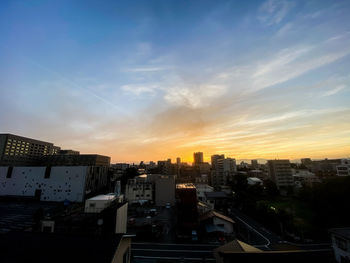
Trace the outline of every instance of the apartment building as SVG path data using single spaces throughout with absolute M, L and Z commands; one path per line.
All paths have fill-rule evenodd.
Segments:
M 293 176 L 291 167 L 290 162 L 289 160 L 268 160 L 267 164 L 268 168 L 268 171 L 270 179 L 275 182 L 277 187 L 279 190 L 290 186 L 293 186 L 294 184 Z

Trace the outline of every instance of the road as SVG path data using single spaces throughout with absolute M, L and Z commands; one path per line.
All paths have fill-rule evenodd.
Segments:
M 296 249 L 309 250 L 331 250 L 331 243 L 313 244 L 301 244 L 289 242 L 281 239 L 281 237 L 267 230 L 262 225 L 243 213 L 239 209 L 232 208 L 231 212 L 231 216 L 235 221 L 235 222 L 241 226 L 245 226 L 247 230 L 250 241 L 250 244 L 263 250 L 272 250 L 270 249 L 277 245 L 285 244 L 296 247 Z
M 139 263 L 150 262 L 155 262 L 159 260 L 165 261 L 169 261 L 196 262 L 205 262 L 213 262 L 215 261 L 213 253 L 213 250 L 219 246 L 217 245 L 203 244 L 178 244 L 156 243 L 131 243 L 131 249 L 133 257 L 133 262 Z

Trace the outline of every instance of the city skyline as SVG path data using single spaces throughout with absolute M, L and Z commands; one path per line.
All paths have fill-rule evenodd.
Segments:
M 111 156 L 113 162 L 140 162 L 181 158 L 182 162 L 193 162 L 193 152 L 204 152 L 204 161 L 208 162 L 212 154 L 224 154 L 237 160 L 254 159 L 349 158 L 350 154 L 350 16 L 350 2 L 346 1 L 267 1 L 231 1 L 214 2 L 210 1 L 192 2 L 182 1 L 156 2 L 136 1 L 132 7 L 126 2 L 61 1 L 28 3 L 19 1 L 1 1 L 0 6 L 0 31 L 2 38 L 0 45 L 0 132 L 16 134 L 51 142 L 63 148 Z

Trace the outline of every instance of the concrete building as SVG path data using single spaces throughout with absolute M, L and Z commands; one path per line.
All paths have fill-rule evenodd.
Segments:
M 208 192 L 212 192 L 214 191 L 214 187 L 207 185 L 209 184 L 198 183 L 196 184 L 195 185 L 197 193 L 197 196 L 198 200 L 203 201 L 205 200 L 205 193 Z
M 74 202 L 82 202 L 88 197 L 97 193 L 102 190 L 104 190 L 108 183 L 107 167 L 81 166 L 34 167 L 11 167 L 0 167 L 0 196 L 12 196 L 33 197 L 41 201 L 61 201 L 68 200 Z
M 178 205 L 178 220 L 179 230 L 184 230 L 184 232 L 187 232 L 197 228 L 198 224 L 197 195 L 195 184 L 187 183 L 185 184 L 176 184 L 176 197 Z
M 123 196 L 117 196 L 113 194 L 108 194 L 106 195 L 99 195 L 86 200 L 85 203 L 85 207 L 84 212 L 91 214 L 91 213 L 96 214 L 103 214 L 104 211 L 112 211 L 106 213 L 105 220 L 110 221 L 115 221 L 115 227 L 114 233 L 119 234 L 125 234 L 127 231 L 127 221 L 128 203 L 123 201 Z
M 342 159 L 326 159 L 324 160 L 312 161 L 311 168 L 311 172 L 312 172 L 317 176 L 323 178 L 328 177 L 332 177 L 337 176 L 337 166 L 342 164 Z
M 153 201 L 153 183 L 146 180 L 148 178 L 138 178 L 134 179 L 129 179 L 126 186 L 125 193 L 125 198 L 130 202 L 132 202 Z
M 57 154 L 60 149 L 61 148 L 53 145 L 55 144 L 51 143 L 42 141 L 20 136 L 11 134 L 0 134 L 0 166 L 21 166 L 36 165 L 40 157 L 47 155 L 52 155 Z
M 114 202 L 118 200 L 118 198 L 116 195 L 112 194 L 107 194 L 109 195 L 99 195 L 85 200 L 85 207 L 84 212 L 87 213 L 99 213 L 103 210 L 108 207 Z
M 267 164 L 268 168 L 269 178 L 270 176 L 271 180 L 275 182 L 278 189 L 281 190 L 294 185 L 294 179 L 293 179 L 291 166 L 289 160 L 268 160 Z
M 195 152 L 193 156 L 194 156 L 194 165 L 199 165 L 199 164 L 203 163 L 203 152 Z
M 254 169 L 258 169 L 259 168 L 258 161 L 259 160 L 251 160 L 251 168 Z
M 222 214 L 215 211 L 211 211 L 201 216 L 200 220 L 202 224 L 206 224 L 205 225 L 207 232 L 212 232 L 209 230 L 214 230 L 218 232 L 222 232 L 226 235 L 230 235 L 234 234 L 234 226 L 235 222 L 230 218 Z
M 167 204 L 174 205 L 176 201 L 175 196 L 175 176 L 170 176 L 162 175 L 155 179 L 155 202 L 156 206 L 166 206 Z
M 341 164 L 336 166 L 337 174 L 337 176 L 350 176 L 350 159 L 342 159 L 341 162 Z
M 172 164 L 171 161 L 171 159 L 169 159 L 165 161 L 158 161 L 158 165 L 159 173 L 165 175 L 173 175 L 177 174 L 177 168 L 176 164 Z
M 217 189 L 221 186 L 226 186 L 232 179 L 234 175 L 237 171 L 236 162 L 236 160 L 232 158 L 228 158 L 220 159 L 216 157 L 214 157 L 214 163 L 211 175 L 211 184 Z
M 221 155 L 212 155 L 211 158 L 211 165 L 213 170 L 215 170 L 218 164 L 217 163 L 218 160 L 221 159 L 225 159 L 225 155 L 223 154 Z
M 109 167 L 110 165 L 110 157 L 101 155 L 93 154 L 75 154 L 61 155 L 57 154 L 59 155 L 47 155 L 40 158 L 40 163 L 41 165 L 52 166 L 96 166 Z
M 350 228 L 348 227 L 346 228 L 338 228 L 330 229 L 329 231 L 331 235 L 332 245 L 336 261 L 340 263 L 345 262 L 350 262 Z
M 80 153 L 81 152 L 69 149 L 65 149 L 63 150 L 59 150 L 58 154 L 61 155 L 79 155 Z
M 321 182 L 321 179 L 318 177 L 313 173 L 308 170 L 302 169 L 292 169 L 293 178 L 295 183 L 298 182 L 300 182 L 301 186 L 304 185 L 310 186 L 311 187 L 315 185 L 316 184 Z
M 178 157 L 176 159 L 176 163 L 179 167 L 181 164 L 181 159 L 182 158 Z

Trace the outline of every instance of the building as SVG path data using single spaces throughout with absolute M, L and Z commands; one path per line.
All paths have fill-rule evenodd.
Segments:
M 208 162 L 204 162 L 197 165 L 197 166 L 199 169 L 199 171 L 201 175 L 204 174 L 210 174 L 211 166 Z
M 101 155 L 93 154 L 71 154 L 63 155 L 57 154 L 59 155 L 50 155 L 42 156 L 40 159 L 40 165 L 53 166 L 94 166 L 109 167 L 110 165 L 110 157 Z
M 226 205 L 229 198 L 228 194 L 225 192 L 221 191 L 219 192 L 205 192 L 204 195 L 204 199 L 203 201 L 207 203 L 213 209 L 219 209 L 225 206 Z
M 225 155 L 223 154 L 221 155 L 212 155 L 211 158 L 211 165 L 213 170 L 216 170 L 217 164 L 218 166 L 217 161 L 220 159 L 225 159 Z
M 138 178 L 134 179 L 129 179 L 126 186 L 125 191 L 125 198 L 130 202 L 136 202 L 153 201 L 153 183 L 148 181 L 147 182 L 147 178 Z
M 214 211 L 210 211 L 200 217 L 201 224 L 205 224 L 205 228 L 207 233 L 216 232 L 221 232 L 225 234 L 226 235 L 230 235 L 234 234 L 234 226 L 235 222 L 230 218 L 218 212 Z
M 190 183 L 184 184 L 176 184 L 176 196 L 178 208 L 178 221 L 179 229 L 185 233 L 191 233 L 191 231 L 197 228 L 198 224 L 197 196 L 196 188 L 194 184 Z
M 169 159 L 165 161 L 158 161 L 158 170 L 160 174 L 167 175 L 172 175 L 177 174 L 177 167 L 176 165 L 171 163 L 171 159 Z
M 302 158 L 301 160 L 301 164 L 304 166 L 306 167 L 304 168 L 311 169 L 312 165 L 312 160 L 309 158 Z
M 156 206 L 165 206 L 169 204 L 172 205 L 170 206 L 175 205 L 176 200 L 175 199 L 175 176 L 165 175 L 161 175 L 156 178 L 155 183 L 155 202 Z
M 59 150 L 58 154 L 61 155 L 79 155 L 80 153 L 81 152 L 69 149 L 64 149 L 66 150 Z
M 342 159 L 341 162 L 341 164 L 336 166 L 337 174 L 337 176 L 350 176 L 350 160 L 348 159 Z
M 202 163 L 203 163 L 203 152 L 196 152 L 193 154 L 194 158 L 194 165 L 198 165 Z
M 294 181 L 293 179 L 291 166 L 289 160 L 268 160 L 267 164 L 268 168 L 268 171 L 270 179 L 275 182 L 278 189 L 281 190 L 294 185 Z
M 176 163 L 179 167 L 181 164 L 181 159 L 182 158 L 178 157 L 176 159 Z
M 295 183 L 298 184 L 300 184 L 300 186 L 305 185 L 312 187 L 313 186 L 316 184 L 321 182 L 321 179 L 318 177 L 313 173 L 308 170 L 302 169 L 292 169 L 293 178 Z
M 216 156 L 212 156 L 212 160 L 214 160 L 214 164 L 212 164 L 211 183 L 217 190 L 221 187 L 219 186 L 224 186 L 228 185 L 229 182 L 232 181 L 234 175 L 237 171 L 236 162 L 236 160 L 232 158 L 225 158 L 221 159 Z
M 197 197 L 199 201 L 201 201 L 205 200 L 205 193 L 208 192 L 213 192 L 214 190 L 214 188 L 213 187 L 208 185 L 209 184 L 197 183 L 199 184 L 195 184 L 197 193 Z
M 112 221 L 115 227 L 113 232 L 117 234 L 125 234 L 127 231 L 127 221 L 128 203 L 123 201 L 123 196 L 117 196 L 113 194 L 108 194 L 106 195 L 99 195 L 86 200 L 85 203 L 85 207 L 84 212 L 91 214 L 91 213 L 96 214 L 106 214 L 105 218 L 101 217 L 102 221 Z M 107 211 L 107 213 L 103 212 Z
M 105 190 L 108 184 L 108 171 L 106 167 L 84 166 L 71 166 L 25 167 L 10 167 L 0 167 L 0 196 L 11 196 L 32 197 L 42 201 L 61 201 L 68 200 L 74 202 L 82 202 L 90 196 Z
M 251 160 L 251 168 L 254 169 L 258 169 L 259 168 L 258 161 L 259 160 Z
M 330 229 L 329 231 L 331 235 L 332 245 L 336 261 L 340 263 L 345 262 L 350 262 L 350 228 L 348 227 L 346 228 L 338 228 Z
M 332 177 L 337 176 L 337 166 L 342 164 L 342 159 L 326 159 L 324 160 L 312 161 L 311 170 L 316 176 L 323 178 L 328 177 Z
M 114 202 L 118 201 L 119 199 L 119 197 L 113 194 L 106 194 L 108 195 L 103 194 L 102 195 L 98 195 L 89 199 L 85 200 L 85 207 L 84 212 L 87 213 L 99 213 L 103 210 L 108 207 Z
M 56 146 L 52 143 L 42 141 L 20 136 L 11 134 L 0 134 L 0 166 L 4 166 L 37 165 L 38 159 L 43 156 L 57 154 L 61 148 Z

